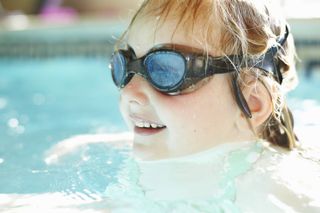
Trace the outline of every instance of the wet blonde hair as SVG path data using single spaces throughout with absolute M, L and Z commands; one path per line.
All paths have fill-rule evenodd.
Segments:
M 264 55 L 271 46 L 276 45 L 280 49 L 276 55 L 280 65 L 280 69 L 284 79 L 281 85 L 276 81 L 272 75 L 268 75 L 260 70 L 250 67 L 246 67 L 240 70 L 238 81 L 242 88 L 246 86 L 245 76 L 249 74 L 254 76 L 262 82 L 268 90 L 272 99 L 273 105 L 273 111 L 270 116 L 260 128 L 258 132 L 259 137 L 265 139 L 274 144 L 290 149 L 295 148 L 297 139 L 293 131 L 293 118 L 291 113 L 285 103 L 284 94 L 295 87 L 297 83 L 297 78 L 295 66 L 295 49 L 293 39 L 291 33 L 283 46 L 279 46 L 277 39 L 285 33 L 286 22 L 277 11 L 277 7 L 274 6 L 272 1 L 262 0 L 145 0 L 133 17 L 129 26 L 117 42 L 116 48 L 120 46 L 126 38 L 135 22 L 141 18 L 153 18 L 157 20 L 157 26 L 171 18 L 177 21 L 176 31 L 180 26 L 188 34 L 192 35 L 195 24 L 201 25 L 203 30 L 200 33 L 200 39 L 204 44 L 206 51 L 214 45 L 219 44 L 219 48 L 223 55 L 240 54 L 248 58 L 258 58 Z M 218 31 L 219 37 L 216 36 Z

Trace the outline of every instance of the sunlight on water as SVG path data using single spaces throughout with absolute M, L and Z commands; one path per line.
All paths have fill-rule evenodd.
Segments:
M 4 194 L 0 192 L 0 211 L 8 212 L 45 211 L 49 210 L 56 212 L 102 212 L 99 206 L 103 199 L 103 193 L 109 184 L 115 181 L 115 173 L 127 151 L 129 145 L 128 141 L 132 141 L 132 133 L 125 132 L 117 134 L 97 134 L 77 135 L 58 142 L 44 153 L 43 160 L 47 165 L 44 169 L 33 169 L 28 171 L 23 175 L 25 179 L 34 177 L 40 180 L 44 177 L 49 179 L 44 181 L 49 182 L 49 187 L 43 191 L 35 193 L 16 193 Z M 0 159 L 0 164 L 4 162 L 4 159 Z M 37 186 L 37 184 L 32 185 Z
M 83 135 L 78 135 L 61 141 L 57 142 L 57 144 L 48 151 L 44 160 L 48 165 L 53 164 L 58 162 L 60 158 L 69 153 L 74 152 L 74 151 L 82 146 L 86 146 L 90 144 L 99 143 L 112 143 L 112 144 L 114 148 L 128 146 L 132 140 L 133 138 L 133 134 L 129 132 L 123 132 L 125 133 L 113 134 L 105 134 Z M 90 157 L 83 157 L 83 159 L 81 160 L 88 161 Z

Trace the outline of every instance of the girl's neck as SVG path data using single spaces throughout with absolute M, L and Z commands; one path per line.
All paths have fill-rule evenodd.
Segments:
M 139 176 L 138 182 L 147 197 L 156 200 L 181 200 L 190 199 L 194 200 L 212 198 L 221 198 L 227 196 L 234 196 L 232 193 L 235 178 L 249 170 L 253 164 L 258 158 L 262 149 L 262 143 L 251 140 L 250 142 L 228 143 L 219 145 L 211 149 L 198 153 L 182 157 L 162 160 L 150 161 L 145 161 L 136 159 L 136 161 L 140 175 Z

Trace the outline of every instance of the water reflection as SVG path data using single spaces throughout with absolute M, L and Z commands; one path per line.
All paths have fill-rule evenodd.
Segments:
M 0 110 L 5 109 L 7 105 L 7 99 L 3 98 L 0 97 Z

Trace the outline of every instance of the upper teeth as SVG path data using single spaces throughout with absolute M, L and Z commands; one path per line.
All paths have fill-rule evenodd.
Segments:
M 142 128 L 144 127 L 147 128 L 151 128 L 149 127 L 154 128 L 161 128 L 165 126 L 160 124 L 151 123 L 144 121 L 136 121 L 135 124 L 135 126 Z

